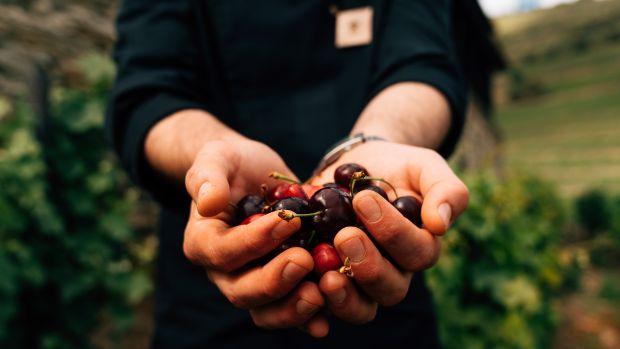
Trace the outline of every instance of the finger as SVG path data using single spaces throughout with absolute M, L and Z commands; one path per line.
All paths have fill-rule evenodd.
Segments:
M 246 225 L 241 225 L 230 228 L 223 220 L 212 218 L 203 218 L 193 209 L 193 216 L 186 227 L 184 239 L 184 253 L 190 261 L 208 268 L 223 271 L 232 271 L 270 252 L 300 228 L 301 223 L 298 217 L 289 221 L 281 219 L 276 211 L 268 214 Z
M 405 297 L 408 290 L 411 278 L 411 273 L 403 273 L 396 268 L 382 256 L 366 234 L 361 230 L 354 227 L 348 227 L 341 230 L 336 236 L 334 240 L 335 246 L 343 261 L 347 257 L 350 259 L 353 277 L 357 283 L 366 293 L 370 298 L 378 302 L 379 304 L 387 306 L 397 304 Z
M 224 142 L 215 141 L 209 142 L 197 156 L 192 166 L 187 172 L 185 182 L 187 191 L 197 205 L 198 213 L 204 217 L 213 216 L 224 210 L 227 206 L 230 200 L 229 176 L 236 171 L 234 167 L 238 167 L 238 156 L 234 150 Z
M 469 197 L 467 188 L 461 180 L 455 175 L 446 162 L 441 156 L 434 152 L 428 152 L 428 159 L 424 160 L 425 166 L 421 168 L 417 165 L 408 166 L 412 169 L 412 186 L 420 191 L 423 197 L 422 214 L 422 219 L 425 227 L 434 234 L 444 234 L 447 230 L 452 222 L 464 211 L 468 204 Z
M 353 206 L 359 218 L 377 242 L 396 262 L 402 268 L 409 271 L 420 271 L 428 268 L 436 263 L 440 254 L 440 240 L 434 235 L 425 229 L 421 229 L 407 219 L 392 205 L 375 192 L 366 190 L 358 193 L 353 200 Z
M 351 280 L 347 276 L 335 271 L 330 271 L 323 275 L 320 281 L 319 286 L 321 292 L 327 296 L 329 308 L 334 315 L 348 322 L 355 324 L 361 324 L 366 323 L 374 319 L 376 315 L 378 304 L 359 292 Z
M 312 318 L 307 322 L 300 327 L 301 330 L 307 333 L 316 338 L 321 338 L 326 336 L 329 332 L 329 324 L 325 315 L 321 313 L 318 313 Z
M 287 328 L 300 326 L 312 318 L 320 309 L 324 304 L 324 300 L 316 284 L 307 281 L 300 284 L 295 291 L 281 300 L 255 308 L 249 310 L 255 324 L 259 327 L 267 329 Z
M 301 248 L 290 248 L 279 255 L 262 267 L 256 267 L 241 273 L 232 274 L 213 271 L 209 271 L 210 278 L 233 305 L 239 308 L 248 309 L 262 305 L 280 299 L 292 290 L 306 275 L 312 271 L 314 264 L 312 258 L 308 252 Z

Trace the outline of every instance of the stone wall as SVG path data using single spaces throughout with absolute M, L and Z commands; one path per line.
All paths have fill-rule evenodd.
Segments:
M 34 69 L 37 65 L 52 75 L 52 80 L 68 85 L 77 83 L 74 64 L 76 57 L 89 52 L 109 52 L 112 46 L 114 35 L 113 20 L 117 7 L 117 1 L 93 0 L 0 0 L 0 94 L 10 97 L 21 96 L 27 93 Z

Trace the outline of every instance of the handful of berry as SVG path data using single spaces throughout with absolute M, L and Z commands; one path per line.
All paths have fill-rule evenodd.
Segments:
M 339 166 L 334 173 L 334 182 L 318 186 L 301 183 L 275 172 L 269 176 L 286 182 L 270 189 L 262 187 L 262 195 L 246 195 L 236 204 L 236 217 L 238 224 L 248 224 L 268 213 L 277 211 L 281 219 L 288 220 L 298 217 L 302 220 L 301 228 L 272 252 L 268 259 L 291 247 L 300 247 L 310 251 L 314 261 L 315 271 L 319 276 L 330 270 L 337 270 L 351 276 L 351 269 L 347 258 L 343 263 L 332 243 L 336 234 L 342 229 L 348 226 L 360 226 L 352 205 L 352 198 L 361 190 L 373 190 L 388 201 L 388 196 L 384 189 L 377 185 L 377 182 L 383 182 L 394 191 L 396 199 L 391 203 L 402 215 L 416 225 L 421 226 L 421 202 L 413 196 L 398 197 L 396 190 L 390 183 L 381 178 L 371 177 L 367 170 L 358 164 L 350 163 Z

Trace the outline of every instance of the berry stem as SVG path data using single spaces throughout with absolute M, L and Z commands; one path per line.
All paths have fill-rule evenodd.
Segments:
M 353 192 L 356 182 L 359 180 L 365 177 L 366 176 L 363 171 L 362 173 L 360 170 L 360 172 L 356 172 L 352 174 L 349 185 L 350 194 L 353 195 L 354 191 Z
M 378 181 L 387 184 L 391 189 L 394 193 L 396 198 L 398 198 L 398 196 L 397 192 L 395 188 L 391 183 L 386 180 L 382 178 L 376 177 L 372 177 L 366 176 L 357 178 L 354 176 L 352 176 L 350 187 L 351 195 L 354 195 L 354 188 L 357 181 L 371 181 L 373 180 Z
M 308 246 L 311 246 L 311 242 L 312 242 L 316 234 L 316 231 L 314 230 L 312 230 L 310 236 L 308 240 Z
M 296 184 L 302 184 L 302 183 L 287 176 L 281 173 L 277 172 L 273 172 L 269 174 L 269 177 L 273 178 L 277 180 L 281 180 Z
M 338 270 L 339 272 L 340 273 L 345 275 L 349 277 L 354 277 L 349 257 L 345 257 L 344 265 Z
M 396 189 L 391 183 L 384 179 L 383 178 L 367 177 L 368 180 L 374 180 L 387 184 L 391 189 L 394 193 L 396 198 L 398 198 L 398 195 Z
M 323 211 L 318 211 L 311 213 L 296 213 L 284 210 L 279 210 L 278 212 L 278 216 L 282 219 L 288 221 L 289 221 L 296 217 L 313 217 L 319 215 L 323 213 Z
M 268 190 L 268 186 L 264 183 L 260 185 L 260 189 L 261 195 L 263 198 L 264 200 L 265 198 Z

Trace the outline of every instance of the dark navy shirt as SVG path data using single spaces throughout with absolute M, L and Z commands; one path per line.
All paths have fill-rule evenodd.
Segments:
M 205 271 L 184 259 L 182 241 L 189 200 L 183 189 L 169 184 L 147 165 L 143 151 L 143 141 L 150 127 L 175 111 L 190 108 L 205 109 L 240 133 L 271 146 L 300 178 L 307 176 L 331 144 L 348 135 L 359 114 L 372 97 L 386 87 L 398 82 L 411 81 L 429 83 L 444 94 L 452 107 L 452 125 L 440 151 L 445 157 L 452 151 L 462 127 L 466 96 L 466 88 L 456 62 L 451 33 L 451 2 L 447 0 L 376 0 L 372 1 L 284 0 L 243 1 L 239 0 L 124 0 L 117 21 L 118 39 L 114 57 L 119 70 L 107 115 L 107 131 L 117 153 L 134 180 L 153 195 L 162 205 L 156 299 L 156 331 L 153 344 L 155 348 L 242 348 L 246 347 L 297 348 L 313 347 L 354 348 L 399 347 L 426 348 L 437 346 L 437 337 L 431 297 L 424 284 L 422 273 L 416 274 L 407 298 L 400 305 L 380 309 L 374 322 L 356 327 L 333 319 L 331 333 L 326 339 L 316 340 L 296 329 L 267 331 L 255 328 L 247 311 L 235 309 L 206 278 Z M 373 6 L 373 41 L 368 45 L 339 49 L 334 46 L 335 20 L 332 9 L 344 10 L 364 6 Z

